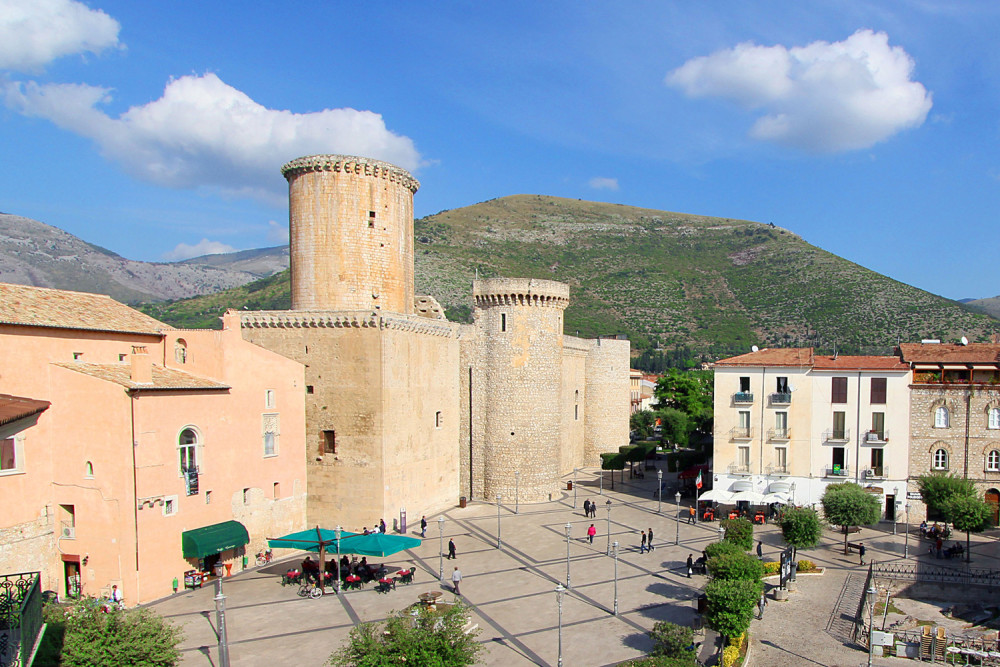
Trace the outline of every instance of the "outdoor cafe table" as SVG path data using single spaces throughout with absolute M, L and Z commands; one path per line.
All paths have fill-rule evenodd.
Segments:
M 407 584 L 412 582 L 413 575 L 413 571 L 409 569 L 404 570 L 400 570 L 396 573 L 402 583 Z
M 345 579 L 345 588 L 360 588 L 361 584 L 361 577 L 354 575 L 348 575 Z
M 378 582 L 383 591 L 387 592 L 390 588 L 395 589 L 396 582 L 394 578 L 386 577 L 381 577 Z
M 765 522 L 765 514 L 762 512 L 756 512 L 754 516 L 754 523 L 763 525 Z

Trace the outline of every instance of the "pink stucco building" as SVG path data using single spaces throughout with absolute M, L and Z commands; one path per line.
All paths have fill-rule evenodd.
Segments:
M 305 528 L 304 369 L 301 364 L 242 340 L 238 322 L 226 316 L 223 331 L 174 329 L 104 296 L 0 283 L 0 394 L 51 404 L 36 415 L 37 422 L 3 437 L 0 479 L 0 572 L 42 571 L 42 585 L 61 594 L 105 595 L 117 584 L 130 605 L 170 595 L 175 577 L 183 587 L 184 572 L 221 560 L 239 571 L 273 537 Z

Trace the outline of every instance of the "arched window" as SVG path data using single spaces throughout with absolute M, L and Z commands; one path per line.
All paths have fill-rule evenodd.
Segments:
M 175 356 L 175 360 L 178 364 L 182 364 L 186 363 L 187 351 L 187 345 L 185 339 L 178 338 L 175 342 L 174 350 Z
M 948 408 L 944 406 L 940 406 L 935 410 L 934 425 L 935 428 L 948 428 L 950 424 Z
M 194 429 L 190 428 L 185 428 L 180 434 L 178 441 L 180 472 L 184 474 L 190 471 L 197 471 L 197 457 L 198 435 Z
M 988 429 L 1000 429 L 1000 408 L 993 407 L 989 410 L 988 415 Z
M 992 450 L 988 453 L 987 460 L 987 471 L 997 472 L 1000 471 L 1000 451 L 996 450 Z
M 94 470 L 93 465 L 91 461 L 87 461 L 85 465 L 85 477 L 90 478 L 94 478 Z
M 948 470 L 948 452 L 942 448 L 936 450 L 934 454 L 933 467 L 934 470 Z

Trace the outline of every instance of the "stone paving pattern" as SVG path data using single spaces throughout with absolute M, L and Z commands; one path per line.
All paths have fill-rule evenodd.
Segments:
M 422 592 L 445 590 L 444 600 L 451 600 L 450 573 L 456 564 L 463 574 L 462 594 L 481 630 L 485 665 L 557 665 L 558 633 L 557 582 L 566 583 L 566 522 L 571 523 L 571 590 L 564 595 L 562 625 L 564 665 L 610 665 L 645 654 L 652 646 L 646 633 L 659 619 L 690 625 L 696 617 L 695 600 L 707 579 L 701 575 L 688 579 L 683 566 L 688 553 L 697 556 L 706 545 L 719 539 L 718 524 L 680 525 L 680 546 L 675 546 L 674 495 L 665 493 L 660 515 L 654 494 L 655 473 L 642 480 L 617 481 L 601 495 L 595 469 L 580 473 L 576 494 L 568 490 L 552 502 L 520 505 L 515 516 L 513 503 L 501 506 L 501 549 L 497 549 L 497 506 L 478 502 L 445 512 L 443 541 L 456 540 L 458 560 L 443 562 L 447 587 L 438 583 L 440 541 L 436 516 L 429 517 L 428 537 L 419 548 L 385 559 L 388 567 L 416 565 L 415 583 L 381 595 L 369 587 L 315 600 L 297 597 L 297 587 L 280 587 L 280 575 L 302 556 L 274 563 L 224 580 L 231 661 L 233 666 L 277 664 L 322 665 L 358 622 L 384 619 L 390 611 L 410 605 Z M 857 554 L 843 555 L 841 535 L 828 529 L 819 548 L 799 553 L 826 569 L 822 575 L 801 575 L 787 602 L 769 601 L 762 620 L 753 621 L 750 665 L 777 667 L 807 665 L 842 666 L 865 664 L 868 656 L 849 642 L 850 623 L 841 615 L 853 616 L 868 568 L 859 566 Z M 183 666 L 218 665 L 213 586 L 178 594 L 153 605 L 153 609 L 184 626 Z M 881 524 L 851 537 L 865 541 L 870 559 L 883 560 L 902 558 L 904 523 L 894 537 L 891 524 Z M 1000 563 L 995 533 L 973 537 L 973 568 L 990 568 Z M 614 560 L 606 555 L 608 539 L 606 500 L 611 499 L 611 540 L 620 542 L 618 569 L 619 617 L 613 616 Z M 764 541 L 765 559 L 775 560 L 782 546 L 780 531 L 769 525 L 755 532 Z M 654 528 L 654 552 L 639 555 L 639 529 Z M 928 558 L 912 525 L 909 558 Z M 583 499 L 595 500 L 599 506 L 596 520 L 583 517 Z M 913 661 L 876 657 L 874 665 L 914 665 Z M 715 639 L 710 633 L 700 655 L 713 656 Z M 592 522 L 598 530 L 593 545 L 588 543 L 585 532 Z M 961 567 L 953 561 L 935 561 L 935 565 Z

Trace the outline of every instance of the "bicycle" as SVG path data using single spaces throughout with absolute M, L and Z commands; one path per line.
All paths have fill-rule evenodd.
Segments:
M 312 582 L 312 580 L 307 578 L 302 584 L 298 592 L 299 597 L 307 597 L 313 599 L 318 599 L 323 596 L 324 590 Z
M 264 551 L 256 553 L 256 562 L 257 566 L 262 566 L 267 564 L 272 561 L 273 555 L 271 549 L 267 549 Z

